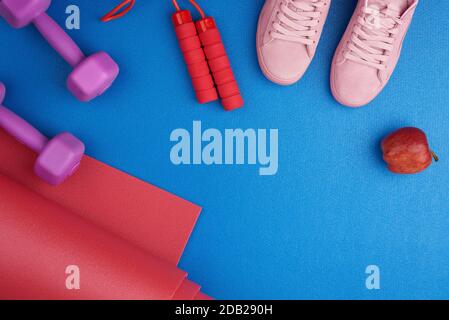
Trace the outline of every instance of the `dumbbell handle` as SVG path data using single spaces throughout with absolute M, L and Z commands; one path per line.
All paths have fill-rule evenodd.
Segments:
M 48 42 L 63 58 L 69 64 L 74 68 L 79 65 L 81 61 L 85 59 L 85 55 L 78 46 L 68 34 L 49 16 L 45 12 L 33 20 L 35 26 L 42 35 Z
M 44 148 L 48 142 L 48 138 L 46 137 L 36 129 L 23 119 L 5 107 L 0 105 L 0 127 L 4 129 L 8 133 L 22 143 L 27 146 L 35 152 L 40 153 Z

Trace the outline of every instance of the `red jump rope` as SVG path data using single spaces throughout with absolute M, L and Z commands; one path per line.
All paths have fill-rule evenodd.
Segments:
M 193 0 L 188 0 L 197 10 L 202 18 L 194 23 L 191 15 L 188 10 L 181 10 L 176 0 L 172 0 L 177 11 L 173 14 L 172 19 L 177 37 L 187 66 L 199 103 L 207 103 L 218 99 L 217 89 L 224 109 L 229 111 L 242 107 L 244 103 L 238 85 L 236 81 L 224 46 L 219 31 L 213 18 L 206 16 L 200 6 Z
M 203 104 L 213 101 L 218 100 L 218 96 L 212 76 L 202 46 L 201 42 L 191 15 L 189 11 L 180 9 L 176 1 L 173 1 L 177 11 L 172 17 L 176 35 L 189 72 L 198 102 Z
M 242 107 L 244 103 L 238 85 L 236 81 L 223 43 L 219 31 L 213 18 L 207 17 L 204 12 L 195 0 L 189 0 L 199 13 L 202 18 L 194 23 L 192 16 L 188 10 L 182 10 L 176 0 L 172 0 L 176 10 L 172 17 L 173 22 L 177 38 L 187 66 L 189 74 L 191 78 L 198 102 L 202 104 L 214 101 L 220 97 L 224 109 L 229 111 Z M 104 23 L 110 21 L 123 17 L 132 9 L 135 4 L 135 0 L 124 0 L 116 7 L 101 19 Z

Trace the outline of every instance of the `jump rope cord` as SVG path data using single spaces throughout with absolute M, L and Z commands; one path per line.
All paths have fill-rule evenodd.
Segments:
M 135 0 L 125 0 L 101 18 L 102 23 L 103 22 L 108 22 L 122 17 L 125 15 L 132 9 L 135 4 Z M 204 12 L 198 3 L 194 0 L 189 0 L 189 1 L 195 8 L 200 14 L 203 19 L 206 17 Z M 177 2 L 177 0 L 172 0 L 173 4 L 175 7 L 177 11 L 181 11 L 181 9 Z
M 189 1 L 195 8 L 200 14 L 203 19 L 206 17 L 206 16 L 203 10 L 198 3 L 194 0 L 189 0 Z M 173 4 L 175 7 L 177 11 L 181 11 L 181 9 L 177 2 L 177 0 L 172 0 Z
M 122 17 L 128 13 L 133 7 L 135 4 L 135 0 L 125 0 L 117 6 L 112 10 L 105 15 L 101 19 L 102 22 L 108 22 Z

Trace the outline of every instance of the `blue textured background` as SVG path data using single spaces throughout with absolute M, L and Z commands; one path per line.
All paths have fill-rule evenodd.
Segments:
M 90 104 L 79 104 L 65 89 L 65 79 L 70 69 L 32 28 L 13 30 L 0 20 L 0 77 L 8 86 L 6 104 L 51 136 L 67 129 L 84 140 L 89 155 L 201 205 L 204 209 L 181 262 L 181 267 L 188 271 L 191 279 L 203 285 L 204 292 L 221 299 L 272 298 L 354 298 L 359 299 L 448 298 L 449 287 L 449 181 L 448 158 L 449 81 L 448 1 L 421 1 L 403 49 L 402 58 L 388 87 L 370 106 L 353 111 L 338 105 L 331 96 L 328 81 L 331 58 L 355 6 L 355 0 L 334 0 L 317 55 L 305 77 L 297 84 L 288 88 L 276 86 L 265 79 L 259 70 L 255 49 L 256 24 L 263 0 L 201 1 L 206 11 L 217 19 L 246 101 L 245 109 L 226 114 L 218 103 L 203 106 L 196 104 L 170 21 L 171 1 L 139 1 L 132 13 L 122 20 L 108 24 L 98 23 L 98 18 L 119 1 L 57 0 L 49 11 L 60 23 L 64 23 L 66 5 L 77 4 L 81 9 L 81 30 L 69 32 L 88 54 L 101 49 L 108 51 L 121 64 L 121 74 L 112 89 Z M 193 120 L 202 120 L 204 128 L 279 128 L 279 173 L 274 177 L 260 177 L 256 166 L 194 166 L 174 167 L 169 158 L 171 130 L 179 127 L 191 128 Z M 403 126 L 417 126 L 426 131 L 432 146 L 440 155 L 441 161 L 422 174 L 411 176 L 392 175 L 386 170 L 379 148 L 380 139 L 390 131 Z M 368 291 L 365 287 L 365 267 L 376 263 L 381 269 L 381 291 Z

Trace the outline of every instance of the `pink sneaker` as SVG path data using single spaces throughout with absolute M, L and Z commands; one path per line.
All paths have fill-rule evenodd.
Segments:
M 307 69 L 315 53 L 329 10 L 331 0 L 266 0 L 265 4 L 261 12 L 258 25 L 257 36 L 257 49 L 260 66 L 264 74 L 269 80 L 282 85 L 289 85 L 298 81 L 303 75 Z
M 419 0 L 359 0 L 356 10 L 342 39 L 337 49 L 333 60 L 331 74 L 331 88 L 335 99 L 344 105 L 351 107 L 358 107 L 368 104 L 380 93 L 387 83 L 396 66 L 401 52 L 402 44 Z

